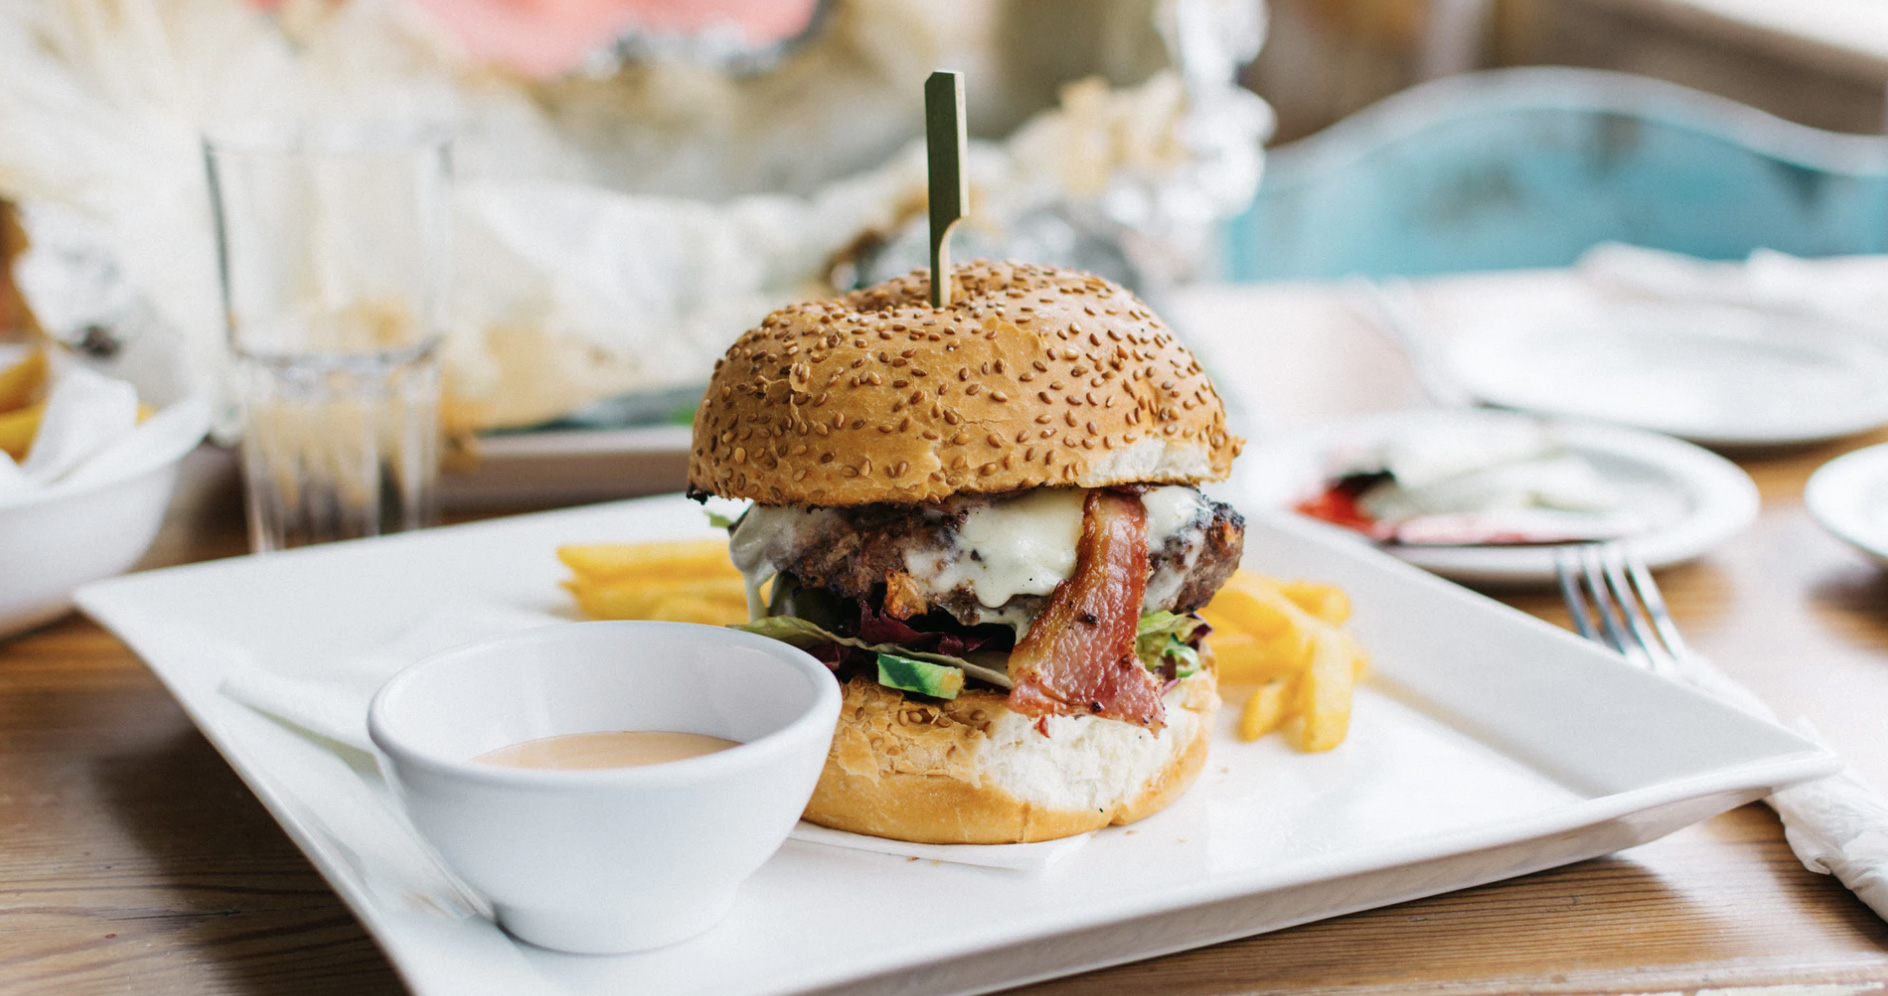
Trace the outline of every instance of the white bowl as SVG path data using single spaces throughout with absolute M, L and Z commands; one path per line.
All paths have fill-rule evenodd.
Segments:
M 374 698 L 369 715 L 369 734 L 392 761 L 393 782 L 414 825 L 449 867 L 491 903 L 499 924 L 523 940 L 551 949 L 582 953 L 620 953 L 677 943 L 713 927 L 731 907 L 738 887 L 778 849 L 810 798 L 833 735 L 842 696 L 826 666 L 788 644 L 726 628 L 663 622 L 589 622 L 547 627 L 452 650 L 426 659 L 397 674 Z M 471 759 L 501 747 L 546 736 L 649 729 L 704 734 L 740 741 L 740 746 L 700 757 L 645 767 L 574 771 L 498 767 Z
M 154 540 L 174 489 L 182 459 L 203 439 L 209 424 L 209 406 L 200 399 L 191 399 L 169 406 L 74 475 L 72 481 L 11 499 L 0 499 L 0 639 L 60 617 L 72 608 L 71 593 L 82 584 L 123 573 L 140 559 Z

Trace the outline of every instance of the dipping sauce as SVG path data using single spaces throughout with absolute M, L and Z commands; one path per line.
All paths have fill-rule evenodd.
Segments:
M 580 770 L 643 766 L 687 759 L 738 746 L 738 742 L 708 735 L 661 731 L 622 731 L 563 735 L 531 740 L 497 749 L 475 757 L 474 761 L 501 766 L 547 769 Z

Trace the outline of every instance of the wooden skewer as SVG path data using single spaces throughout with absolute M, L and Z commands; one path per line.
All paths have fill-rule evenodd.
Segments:
M 953 71 L 936 71 L 930 75 L 925 85 L 930 247 L 930 304 L 939 308 L 947 306 L 953 298 L 949 244 L 950 232 L 967 211 L 969 193 L 968 178 L 964 168 L 967 140 L 963 74 Z

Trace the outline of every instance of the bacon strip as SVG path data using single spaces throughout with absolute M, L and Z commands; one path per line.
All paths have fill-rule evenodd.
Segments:
M 1011 709 L 1029 716 L 1089 714 L 1139 724 L 1157 732 L 1165 723 L 1160 685 L 1141 663 L 1135 651 L 1136 631 L 1149 570 L 1144 508 L 1138 496 L 1096 490 L 1085 499 L 1083 529 L 1073 575 L 1058 585 L 1023 641 L 1013 649 L 1008 671 L 1015 684 L 1007 700 Z

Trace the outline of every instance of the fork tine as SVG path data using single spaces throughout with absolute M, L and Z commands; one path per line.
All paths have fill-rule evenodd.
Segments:
M 1620 543 L 1605 543 L 1598 552 L 1606 580 L 1614 596 L 1614 600 L 1626 622 L 1637 645 L 1643 650 L 1650 665 L 1656 671 L 1668 670 L 1675 662 L 1672 653 L 1661 640 L 1662 635 L 1648 617 L 1642 594 L 1638 593 L 1628 579 L 1626 564 L 1628 557 Z
M 1661 593 L 1650 571 L 1642 560 L 1628 550 L 1625 559 L 1625 569 L 1648 612 L 1652 623 L 1668 650 L 1675 659 L 1682 659 L 1689 655 L 1689 650 L 1668 610 Z
M 1575 573 L 1578 569 L 1578 548 L 1571 546 L 1556 547 L 1554 558 L 1556 577 L 1575 630 L 1582 638 L 1596 642 L 1602 642 L 1602 638 L 1594 627 L 1588 602 L 1581 592 Z
M 1649 667 L 1653 664 L 1651 657 L 1630 631 L 1622 617 L 1622 608 L 1616 595 L 1609 589 L 1598 543 L 1581 547 L 1581 567 L 1587 591 L 1598 609 L 1607 644 L 1636 664 Z

